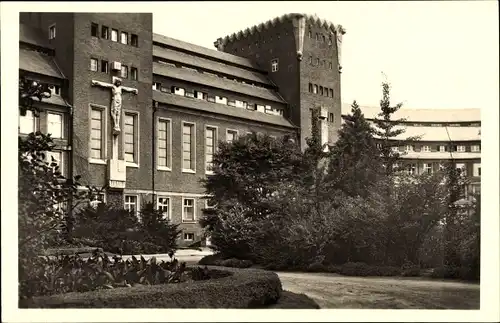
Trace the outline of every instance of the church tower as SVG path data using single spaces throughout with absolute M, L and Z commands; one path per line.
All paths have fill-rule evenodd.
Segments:
M 294 13 L 282 16 L 217 40 L 214 44 L 217 49 L 221 51 L 253 60 L 262 68 L 268 71 L 269 78 L 278 86 L 280 95 L 289 103 L 289 109 L 286 116 L 296 125 L 300 127 L 300 144 L 303 149 L 306 145 L 306 138 L 311 137 L 312 127 L 311 123 L 313 111 L 319 112 L 320 120 L 321 143 L 334 143 L 337 138 L 337 131 L 341 124 L 341 52 L 342 36 L 346 33 L 341 25 L 336 25 L 311 15 Z

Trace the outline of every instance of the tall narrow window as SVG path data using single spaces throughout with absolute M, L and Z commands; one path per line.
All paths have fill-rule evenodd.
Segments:
M 90 142 L 91 150 L 90 157 L 93 159 L 97 159 L 101 160 L 104 159 L 103 138 L 103 131 L 104 127 L 103 118 L 103 109 L 92 108 L 91 113 L 91 144 Z
M 226 134 L 226 141 L 229 143 L 231 143 L 236 140 L 238 135 L 238 131 L 237 130 L 227 129 Z
M 89 203 L 91 207 L 95 209 L 96 208 L 101 204 L 105 203 L 105 193 L 95 193 L 90 199 Z
M 118 30 L 114 29 L 112 29 L 111 34 L 111 39 L 112 41 L 117 42 L 118 40 Z
M 320 59 L 318 58 L 316 58 L 316 66 L 319 66 L 320 64 Z
M 19 116 L 19 132 L 22 134 L 28 134 L 36 131 L 37 129 L 37 118 L 36 118 L 31 110 L 27 110 L 25 116 Z
M 153 82 L 152 89 L 155 90 L 160 91 L 161 89 L 161 83 L 159 82 Z
M 138 80 L 138 69 L 134 67 L 131 67 L 131 79 L 134 80 Z
M 47 132 L 50 133 L 52 138 L 62 138 L 63 136 L 63 118 L 62 114 L 50 113 L 50 111 L 47 115 Z
M 56 37 L 56 28 L 55 24 L 49 27 L 49 40 L 57 38 Z
M 432 169 L 432 164 L 430 163 L 424 163 L 423 166 L 423 173 L 426 174 L 432 174 L 433 168 Z
M 271 72 L 277 72 L 278 70 L 278 59 L 275 59 L 271 60 Z
M 331 123 L 335 122 L 334 121 L 334 114 L 333 113 L 329 113 L 329 116 L 328 121 Z
M 102 60 L 101 63 L 101 72 L 108 74 L 109 72 L 109 65 L 108 61 Z
M 183 123 L 183 138 L 182 136 L 183 144 L 183 164 L 182 166 L 184 171 L 194 172 L 195 170 L 194 146 L 195 140 L 195 133 L 194 129 L 195 125 L 191 123 Z
M 136 217 L 138 214 L 138 197 L 134 195 L 125 195 L 124 207 L 126 211 L 132 212 Z
M 121 32 L 120 39 L 120 43 L 127 45 L 128 43 L 128 33 L 124 32 Z
M 138 36 L 135 34 L 131 34 L 131 39 L 130 44 L 135 47 L 138 47 Z
M 206 128 L 205 149 L 206 158 L 205 161 L 205 172 L 208 173 L 212 173 L 213 169 L 213 156 L 216 149 L 217 137 L 217 128 L 213 127 L 208 127 Z
M 162 212 L 164 220 L 165 219 L 170 219 L 170 199 L 167 197 L 158 197 L 157 206 L 158 210 L 159 210 Z
M 122 65 L 121 68 L 120 75 L 121 77 L 126 79 L 127 77 L 128 79 L 128 66 L 124 65 Z
M 91 24 L 91 36 L 94 37 L 98 37 L 98 24 L 92 23 Z
M 321 85 L 319 88 L 319 93 L 320 95 L 324 95 L 323 87 Z
M 106 39 L 106 40 L 109 39 L 109 28 L 106 26 L 102 26 L 101 29 L 101 38 Z
M 309 56 L 309 64 L 312 64 L 313 62 L 313 57 L 311 56 Z
M 164 169 L 171 170 L 171 125 L 170 120 L 160 119 L 158 125 L 158 165 L 160 169 Z
M 124 120 L 124 133 L 125 155 L 125 161 L 131 163 L 137 163 L 137 132 L 136 128 L 137 120 L 137 115 L 133 114 L 125 113 Z
M 184 198 L 183 201 L 182 220 L 184 222 L 194 222 L 195 220 L 195 200 L 192 198 Z
M 312 83 L 309 83 L 309 92 L 312 93 L 313 91 L 313 87 Z
M 334 98 L 333 97 L 333 89 L 329 89 L 330 95 L 330 97 Z
M 313 87 L 313 93 L 316 94 L 318 93 L 318 85 L 314 84 Z
M 473 166 L 473 176 L 476 177 L 480 177 L 481 175 L 481 163 L 474 163 Z
M 97 71 L 98 69 L 98 60 L 93 58 L 91 58 L 90 61 L 90 70 L 93 71 Z
M 446 146 L 442 145 L 438 146 L 439 150 L 438 148 L 439 152 L 446 152 Z

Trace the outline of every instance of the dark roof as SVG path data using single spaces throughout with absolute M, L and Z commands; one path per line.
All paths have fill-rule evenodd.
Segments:
M 29 44 L 47 48 L 49 49 L 53 49 L 53 46 L 50 45 L 40 29 L 24 24 L 19 24 L 19 41 L 24 42 Z
M 153 100 L 166 104 L 208 112 L 218 114 L 249 120 L 261 123 L 266 123 L 291 128 L 297 128 L 288 121 L 288 120 L 281 116 L 271 115 L 260 112 L 247 110 L 248 109 L 234 107 L 210 102 L 206 101 L 158 91 L 153 91 Z
M 205 69 L 230 75 L 240 78 L 269 85 L 272 85 L 269 79 L 263 74 L 236 67 L 212 60 L 196 56 L 170 49 L 154 46 L 153 49 L 153 55 L 159 57 L 169 60 L 198 67 Z
M 286 103 L 276 92 L 270 89 L 263 88 L 241 83 L 205 73 L 200 73 L 195 71 L 182 68 L 178 68 L 159 63 L 153 63 L 153 73 L 171 78 L 178 79 L 189 82 L 222 89 L 255 97 L 281 103 Z
M 233 55 L 204 47 L 179 40 L 165 36 L 153 33 L 153 41 L 194 53 L 200 56 L 206 56 L 238 65 L 260 71 L 265 72 L 265 70 L 261 68 L 256 64 L 249 59 Z
M 63 79 L 64 77 L 57 67 L 52 57 L 49 56 L 36 51 L 28 50 L 20 48 L 19 51 L 19 69 L 35 73 L 49 76 Z

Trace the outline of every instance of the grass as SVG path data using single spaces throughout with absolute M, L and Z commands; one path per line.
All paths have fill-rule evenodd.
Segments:
M 479 285 L 469 283 L 416 279 L 409 278 L 349 277 L 332 274 L 292 273 L 278 273 L 284 289 L 296 293 L 303 293 L 309 296 L 323 308 L 362 309 L 479 309 Z

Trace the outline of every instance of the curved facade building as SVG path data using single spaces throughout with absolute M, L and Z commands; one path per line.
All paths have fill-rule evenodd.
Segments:
M 481 126 L 480 109 L 418 109 L 402 108 L 393 115 L 393 120 L 404 119 L 406 120 L 397 124 L 407 131 L 394 139 L 399 142 L 398 148 L 393 147 L 402 153 L 402 159 L 399 166 L 411 174 L 431 173 L 438 170 L 445 162 L 453 160 L 457 168 L 461 168 L 471 180 L 471 187 L 469 192 L 475 193 L 480 191 L 481 164 Z M 360 106 L 366 120 L 372 121 L 380 111 L 380 107 L 366 107 Z M 342 104 L 342 115 L 348 115 L 351 111 L 351 104 Z M 419 137 L 418 141 L 410 143 L 404 141 L 410 137 Z

